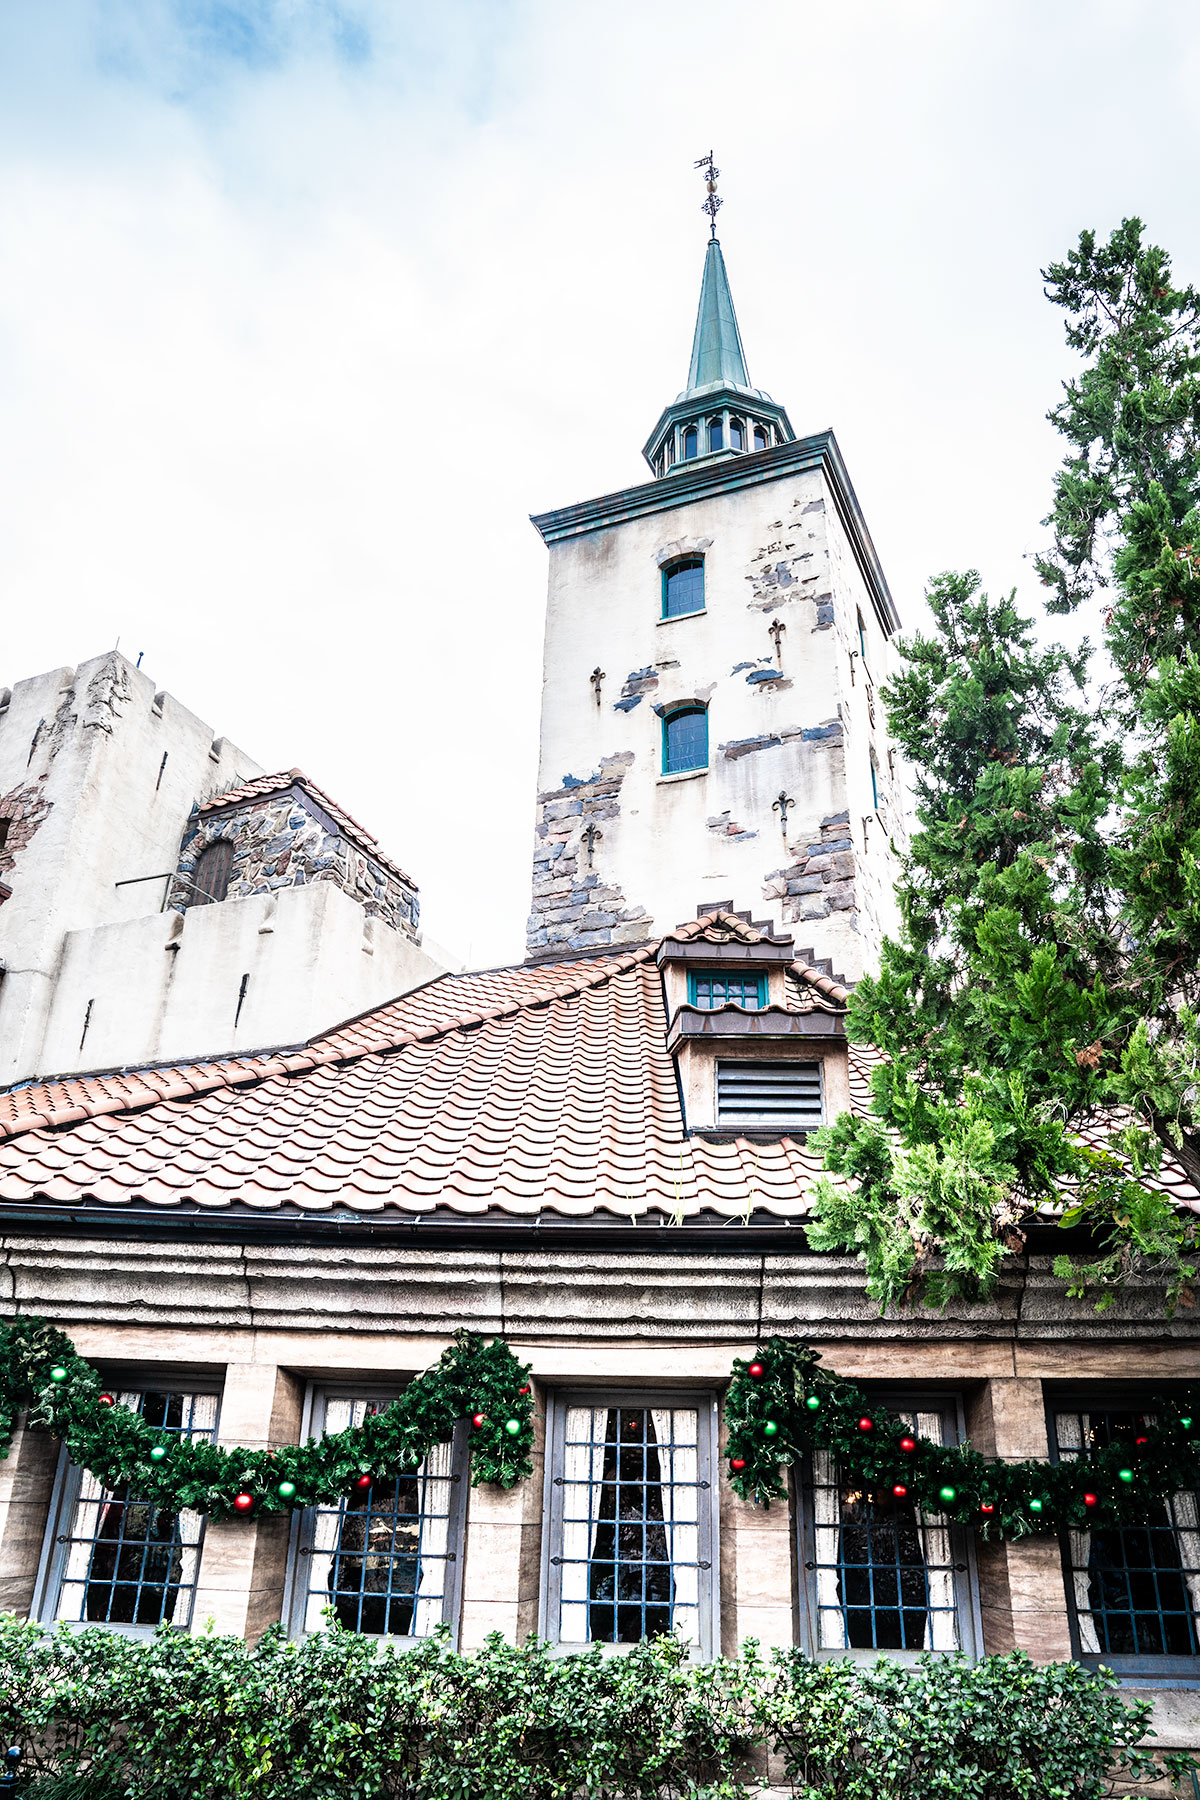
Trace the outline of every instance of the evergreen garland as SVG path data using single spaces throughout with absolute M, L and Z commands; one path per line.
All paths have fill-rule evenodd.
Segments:
M 737 1358 L 726 1401 L 730 1477 L 738 1495 L 764 1505 L 787 1494 L 783 1470 L 810 1447 L 832 1452 L 842 1474 L 868 1490 L 879 1490 L 994 1539 L 1143 1522 L 1150 1506 L 1200 1483 L 1200 1405 L 1162 1399 L 1148 1408 L 1158 1419 L 1132 1440 L 1104 1445 L 1085 1460 L 1006 1462 L 988 1459 L 967 1445 L 943 1447 L 921 1436 L 896 1414 L 868 1399 L 854 1383 L 819 1366 L 819 1353 L 811 1347 L 776 1337 L 750 1362 Z
M 19 1318 L 0 1326 L 0 1458 L 8 1454 L 18 1411 L 27 1406 L 30 1423 L 47 1427 L 66 1443 L 70 1456 L 111 1490 L 126 1482 L 138 1498 L 170 1510 L 193 1509 L 219 1518 L 252 1517 L 325 1503 L 415 1470 L 433 1446 L 448 1439 L 461 1418 L 471 1420 L 472 1481 L 511 1487 L 532 1473 L 533 1403 L 528 1370 L 500 1338 L 489 1343 L 463 1330 L 431 1368 L 413 1379 L 396 1401 L 355 1427 L 302 1444 L 261 1451 L 227 1448 L 154 1428 L 106 1391 L 97 1370 L 77 1353 L 67 1335 L 38 1319 Z

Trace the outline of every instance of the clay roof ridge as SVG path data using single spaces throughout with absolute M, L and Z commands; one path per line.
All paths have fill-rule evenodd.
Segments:
M 831 999 L 843 1005 L 847 1004 L 851 997 L 850 990 L 811 965 L 800 961 L 795 961 L 792 965 L 793 971 L 808 984 Z

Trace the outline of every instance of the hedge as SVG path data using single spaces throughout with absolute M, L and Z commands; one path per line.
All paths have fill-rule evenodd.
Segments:
M 762 1784 L 770 1750 L 801 1800 L 1100 1800 L 1114 1775 L 1133 1784 L 1163 1773 L 1137 1745 L 1147 1728 L 1149 1704 L 1119 1699 L 1114 1677 L 1067 1663 L 1036 1667 L 1021 1652 L 974 1663 L 932 1655 L 911 1666 L 812 1661 L 792 1650 L 764 1660 L 751 1642 L 738 1657 L 692 1666 L 678 1641 L 666 1637 L 608 1656 L 599 1649 L 558 1658 L 536 1640 L 517 1649 L 494 1636 L 475 1654 L 454 1653 L 443 1637 L 400 1651 L 336 1627 L 294 1644 L 272 1629 L 252 1649 L 236 1638 L 160 1631 L 147 1642 L 96 1628 L 45 1630 L 7 1616 L 0 1618 L 0 1741 L 22 1743 L 29 1800 L 572 1800 L 743 1799 Z

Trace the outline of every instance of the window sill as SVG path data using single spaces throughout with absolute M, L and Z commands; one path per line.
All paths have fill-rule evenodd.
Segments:
M 704 606 L 688 612 L 674 614 L 660 618 L 655 624 L 662 626 L 676 623 L 683 620 L 705 615 L 707 610 Z
M 657 778 L 657 785 L 674 784 L 693 780 L 708 775 L 708 767 L 662 775 Z

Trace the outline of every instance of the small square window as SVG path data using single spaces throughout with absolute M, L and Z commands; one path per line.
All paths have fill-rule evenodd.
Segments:
M 1084 1662 L 1100 1662 L 1123 1674 L 1181 1674 L 1196 1677 L 1200 1664 L 1200 1492 L 1189 1488 L 1147 1507 L 1137 1523 L 1067 1532 L 1062 1539 L 1064 1567 L 1077 1656 Z M 1087 1461 L 1092 1452 L 1110 1443 L 1133 1442 L 1155 1418 L 1132 1404 L 1117 1406 L 1098 1404 L 1094 1393 L 1085 1399 L 1055 1401 L 1051 1416 L 1053 1454 L 1057 1460 Z
M 727 972 L 721 969 L 688 971 L 689 1003 L 698 1008 L 709 1010 L 732 1004 L 751 1010 L 761 1009 L 765 1004 L 766 977 L 764 973 Z
M 713 1654 L 715 1642 L 715 1528 L 712 1474 L 717 1402 L 714 1395 L 605 1394 L 558 1395 L 553 1403 L 548 1444 L 549 1510 L 544 1616 L 545 1636 L 566 1648 L 600 1642 L 619 1646 L 674 1630 L 705 1656 Z
M 802 1505 L 798 1511 L 799 1555 L 807 1577 L 805 1589 L 808 1648 L 814 1656 L 873 1656 L 881 1652 L 904 1661 L 926 1651 L 975 1653 L 979 1640 L 975 1595 L 966 1535 L 938 1515 L 921 1512 L 906 1496 L 896 1497 L 891 1480 L 866 1490 L 855 1476 L 843 1476 L 831 1452 L 814 1450 L 808 1459 Z M 943 1400 L 923 1398 L 899 1404 L 896 1409 L 918 1433 L 939 1443 L 957 1442 L 957 1408 Z
M 188 1509 L 176 1511 L 142 1499 L 128 1483 L 108 1490 L 93 1473 L 71 1464 L 64 1447 L 49 1528 L 44 1590 L 36 1611 L 43 1622 L 104 1625 L 145 1634 L 164 1622 L 186 1629 L 190 1625 L 204 1535 L 205 1515 Z M 215 1440 L 219 1401 L 218 1394 L 148 1388 L 118 1392 L 117 1399 L 158 1430 L 190 1439 Z
M 294 1531 L 288 1614 L 293 1636 L 323 1630 L 327 1608 L 345 1629 L 364 1634 L 406 1640 L 427 1638 L 444 1621 L 456 1629 L 460 1588 L 460 1553 L 466 1498 L 468 1463 L 465 1429 L 460 1427 L 453 1440 L 435 1446 L 416 1471 L 380 1481 L 335 1501 L 304 1510 Z M 312 1429 L 318 1434 L 339 1432 L 360 1425 L 367 1415 L 384 1409 L 396 1395 L 367 1395 L 321 1390 L 312 1395 Z
M 691 558 L 666 565 L 662 572 L 662 618 L 667 619 L 705 611 L 704 569 L 703 558 Z
M 716 1061 L 717 1128 L 788 1132 L 814 1130 L 824 1123 L 822 1063 L 787 1060 L 770 1061 L 743 1058 Z

